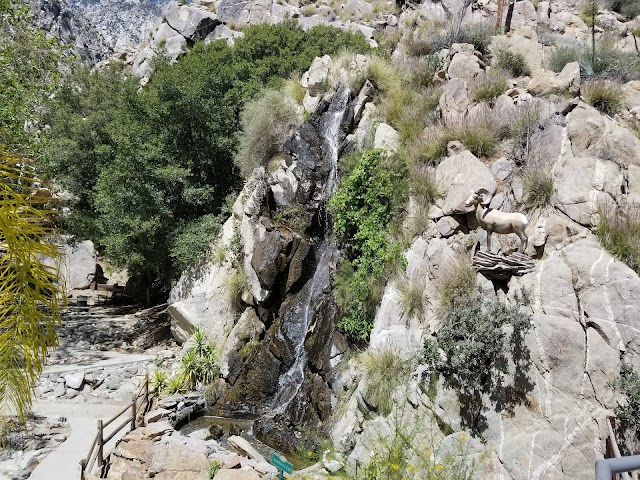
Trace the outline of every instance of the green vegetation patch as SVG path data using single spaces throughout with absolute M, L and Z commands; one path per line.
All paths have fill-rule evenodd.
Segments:
M 621 422 L 621 426 L 624 432 L 626 443 L 631 443 L 632 440 L 640 441 L 640 374 L 633 369 L 631 365 L 623 362 L 621 366 L 620 377 L 610 385 L 617 391 L 621 393 L 623 397 L 623 401 L 618 403 L 615 409 L 616 415 Z
M 374 316 L 388 273 L 404 262 L 401 243 L 393 239 L 388 227 L 406 203 L 408 191 L 406 179 L 406 168 L 398 156 L 390 156 L 382 150 L 371 150 L 363 153 L 348 176 L 344 178 L 338 190 L 330 201 L 329 206 L 334 218 L 335 235 L 344 248 L 346 258 L 342 262 L 336 281 L 338 302 L 345 308 L 346 312 L 339 325 L 352 343 L 363 344 L 367 342 L 373 325 Z
M 478 290 L 476 283 L 476 273 L 467 261 L 461 260 L 449 266 L 447 272 L 440 280 L 438 314 L 441 324 L 436 335 L 425 342 L 424 353 L 424 362 L 445 379 L 445 385 L 457 391 L 461 406 L 461 415 L 465 425 L 480 435 L 486 426 L 482 413 L 482 394 L 495 394 L 498 389 L 510 397 L 508 403 L 513 404 L 524 401 L 525 391 L 505 385 L 505 377 L 509 370 L 509 361 L 515 365 L 517 376 L 526 375 L 523 369 L 528 365 L 528 354 L 523 341 L 524 335 L 531 325 L 531 319 L 525 308 L 528 304 L 527 294 L 515 295 L 509 304 L 488 296 Z
M 615 208 L 608 206 L 602 206 L 599 210 L 599 221 L 594 231 L 603 246 L 618 259 L 626 264 L 640 275 L 640 208 L 636 205 L 626 205 L 626 206 Z

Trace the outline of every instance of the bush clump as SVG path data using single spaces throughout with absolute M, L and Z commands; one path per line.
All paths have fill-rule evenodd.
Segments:
M 624 16 L 629 19 L 632 19 L 639 15 L 640 15 L 640 3 L 636 0 L 607 0 L 605 3 L 608 8 Z
M 620 108 L 622 101 L 622 91 L 620 87 L 612 82 L 593 80 L 585 83 L 583 87 L 583 95 L 587 103 L 591 105 L 601 112 L 613 116 Z
M 388 156 L 386 152 L 379 150 L 364 151 L 348 176 L 343 179 L 339 188 L 328 204 L 334 219 L 334 230 L 337 238 L 344 248 L 346 258 L 342 261 L 336 280 L 337 300 L 347 312 L 339 324 L 352 344 L 363 344 L 367 342 L 373 324 L 375 309 L 381 296 L 386 278 L 392 270 L 403 264 L 402 245 L 391 237 L 389 227 L 405 204 L 407 197 L 406 167 L 399 156 Z
M 362 357 L 362 362 L 364 369 L 366 390 L 368 399 L 372 402 L 379 413 L 385 416 L 392 412 L 392 395 L 395 389 L 405 382 L 411 370 L 410 362 L 401 358 L 393 351 L 389 349 L 383 349 L 364 353 Z
M 295 102 L 282 91 L 266 90 L 262 96 L 246 104 L 241 116 L 242 132 L 238 152 L 234 160 L 242 175 L 247 178 L 257 166 L 266 166 L 273 156 L 279 153 L 281 146 L 290 135 L 292 130 L 302 122 L 302 117 Z
M 640 206 L 633 204 L 615 208 L 609 208 L 609 206 L 602 206 L 599 210 L 599 221 L 594 231 L 603 246 L 618 259 L 626 264 L 640 275 Z
M 197 328 L 186 342 L 189 348 L 182 357 L 179 371 L 171 379 L 165 370 L 156 370 L 150 380 L 157 393 L 165 392 L 171 395 L 194 389 L 201 385 L 205 386 L 210 384 L 219 376 L 218 357 L 218 352 L 215 346 L 209 340 L 205 332 Z
M 402 310 L 404 316 L 420 318 L 424 316 L 427 300 L 425 294 L 426 285 L 424 279 L 416 278 L 406 278 L 399 281 L 398 286 L 400 293 L 400 303 Z
M 525 59 L 524 55 L 506 50 L 501 50 L 497 52 L 496 59 L 496 67 L 504 70 L 508 72 L 513 76 L 518 77 L 531 75 L 531 70 Z
M 640 57 L 632 53 L 622 51 L 605 43 L 597 45 L 595 56 L 590 48 L 567 45 L 557 47 L 551 54 L 547 62 L 547 66 L 556 73 L 560 72 L 569 62 L 579 62 L 582 74 L 588 78 L 617 80 L 624 83 L 640 79 Z
M 511 303 L 504 303 L 495 298 L 488 297 L 477 289 L 475 272 L 467 261 L 461 260 L 452 265 L 440 283 L 438 313 L 441 324 L 434 337 L 425 342 L 424 361 L 445 378 L 445 383 L 458 391 L 463 417 L 468 426 L 475 430 L 482 430 L 482 395 L 492 392 L 494 388 L 505 388 L 504 381 L 508 371 L 509 357 L 518 368 L 528 359 L 523 344 L 524 333 L 531 327 L 530 315 L 523 310 L 529 301 L 525 294 L 515 296 Z M 505 345 L 509 346 L 511 352 L 505 351 Z M 507 331 L 511 332 L 507 342 Z
M 547 61 L 547 66 L 556 73 L 561 72 L 568 63 L 577 62 L 582 61 L 583 55 L 582 49 L 569 46 L 559 46 L 553 50 Z
M 500 72 L 495 72 L 491 71 L 477 76 L 471 84 L 470 89 L 471 98 L 476 102 L 485 102 L 492 103 L 496 98 L 507 90 L 510 86 L 509 80 Z
M 625 438 L 630 444 L 633 439 L 640 442 L 640 375 L 627 363 L 623 362 L 621 365 L 620 377 L 610 385 L 622 394 L 624 398 L 622 403 L 618 402 L 615 411 L 616 415 L 620 421 Z
M 523 203 L 530 210 L 543 208 L 551 204 L 554 190 L 553 178 L 546 170 L 535 168 L 525 172 L 523 179 Z

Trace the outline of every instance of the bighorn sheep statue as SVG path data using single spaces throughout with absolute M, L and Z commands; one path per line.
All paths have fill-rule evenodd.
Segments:
M 528 222 L 526 216 L 520 213 L 508 213 L 493 209 L 486 206 L 490 200 L 490 192 L 482 187 L 471 191 L 471 195 L 465 202 L 465 206 L 470 206 L 475 205 L 476 218 L 479 224 L 487 233 L 487 251 L 491 253 L 491 237 L 492 233 L 506 234 L 514 233 L 521 239 L 521 244 L 519 252 L 524 252 L 527 246 L 528 238 L 525 233 Z

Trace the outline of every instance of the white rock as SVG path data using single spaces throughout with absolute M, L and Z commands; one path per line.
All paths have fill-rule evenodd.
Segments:
M 72 374 L 68 374 L 64 376 L 66 386 L 75 390 L 79 390 L 84 380 L 84 371 L 80 371 Z
M 374 148 L 379 148 L 391 151 L 396 151 L 399 145 L 400 139 L 399 133 L 389 125 L 385 123 L 380 123 L 377 128 L 375 133 L 374 144 Z

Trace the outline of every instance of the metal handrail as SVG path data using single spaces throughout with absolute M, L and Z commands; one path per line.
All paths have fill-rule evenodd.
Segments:
M 143 412 L 150 406 L 149 383 L 149 375 L 146 373 L 142 384 L 133 398 L 133 401 L 125 406 L 124 409 L 105 422 L 98 420 L 96 436 L 93 441 L 87 456 L 80 461 L 81 472 L 80 479 L 85 480 L 85 474 L 92 471 L 97 460 L 100 470 L 99 478 L 103 478 L 104 471 L 106 464 L 106 458 L 104 458 L 104 445 L 114 438 L 116 434 L 130 424 L 131 431 L 136 428 L 136 420 L 141 407 Z M 127 416 L 124 421 L 120 424 L 105 438 L 105 428 L 121 417 L 129 411 L 131 416 Z M 141 402 L 137 402 L 140 398 L 144 398 Z
M 615 480 L 619 479 L 626 480 L 632 480 L 627 472 L 640 469 L 640 455 L 628 456 L 621 456 L 615 433 L 615 417 L 607 416 L 606 421 L 608 429 L 607 453 L 610 458 L 601 459 L 596 461 L 595 470 L 595 476 L 596 480 Z

